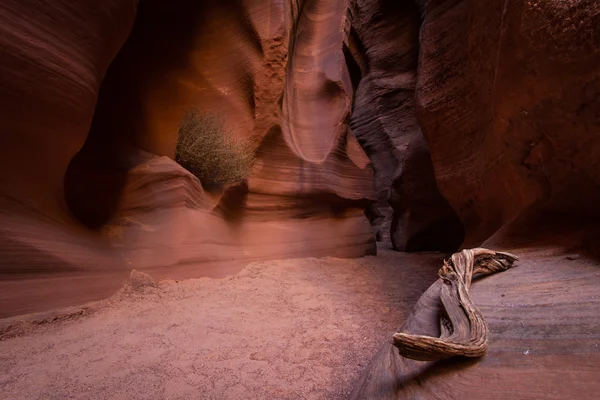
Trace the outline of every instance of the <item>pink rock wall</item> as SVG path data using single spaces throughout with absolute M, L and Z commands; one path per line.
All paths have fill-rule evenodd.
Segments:
M 215 235 L 199 231 L 195 239 L 198 259 L 232 257 L 206 250 L 199 244 L 216 240 L 230 246 L 240 246 L 240 252 L 256 253 L 244 247 L 246 243 L 255 243 L 261 256 L 289 256 L 327 254 L 329 250 L 339 255 L 361 255 L 375 250 L 371 230 L 361 211 L 374 197 L 372 174 L 367 158 L 348 128 L 352 91 L 342 52 L 344 1 L 304 3 L 301 13 L 288 4 L 225 2 L 201 4 L 185 0 L 175 9 L 159 1 L 148 1 L 141 5 L 132 35 L 113 64 L 104 84 L 88 147 L 81 154 L 82 164 L 87 160 L 101 170 L 106 162 L 96 154 L 110 147 L 119 158 L 131 159 L 131 154 L 124 142 L 154 154 L 173 157 L 180 119 L 187 108 L 194 108 L 222 115 L 228 128 L 236 135 L 254 141 L 257 159 L 247 183 L 247 193 L 235 212 L 240 216 L 235 222 L 236 238 L 226 233 Z M 323 229 L 315 221 L 310 234 L 303 233 L 305 217 L 321 221 Z M 311 253 L 310 236 L 323 230 L 315 253 Z M 289 235 L 271 234 L 267 222 L 271 223 L 275 233 L 280 231 L 278 224 L 288 227 Z M 344 224 L 330 224 L 331 220 L 352 220 L 355 231 L 348 230 Z M 262 232 L 246 225 L 257 219 L 263 221 Z M 346 237 L 348 242 L 334 240 L 327 246 L 327 236 L 339 238 Z M 303 218 L 296 217 L 298 208 L 309 209 Z M 159 200 L 147 195 L 148 208 Z M 186 223 L 180 222 L 177 227 L 164 228 L 169 231 L 181 228 Z M 166 28 L 178 22 L 181 28 L 172 30 Z M 74 193 L 83 186 L 73 183 Z M 190 187 L 190 192 L 201 193 L 199 189 Z M 231 252 L 229 248 L 216 252 Z M 186 185 L 199 185 L 188 181 Z M 263 235 L 262 242 L 255 239 Z
M 369 0 L 244 1 L 144 0 L 137 9 L 135 0 L 106 1 L 101 4 L 0 0 L 0 46 L 3 56 L 0 68 L 0 114 L 3 126 L 0 147 L 0 267 L 3 304 L 0 309 L 28 310 L 52 298 L 70 302 L 61 293 L 79 281 L 79 296 L 108 294 L 130 268 L 149 269 L 161 276 L 198 276 L 206 263 L 318 255 L 360 256 L 375 251 L 373 232 L 364 215 L 364 208 L 387 193 L 394 212 L 392 235 L 395 248 L 405 250 L 450 249 L 460 245 L 477 245 L 523 214 L 543 212 L 596 219 L 600 194 L 598 125 L 600 112 L 600 7 L 595 1 L 441 1 L 393 2 Z M 223 116 L 228 130 L 252 142 L 258 158 L 246 183 L 209 194 L 198 181 L 172 161 L 180 118 L 191 107 Z
M 2 53 L 0 88 L 0 116 L 3 128 L 0 146 L 0 185 L 3 200 L 42 210 L 56 218 L 68 219 L 62 195 L 64 174 L 70 161 L 85 141 L 95 107 L 98 90 L 107 68 L 129 33 L 135 14 L 136 1 L 112 0 L 86 7 L 74 7 L 67 1 L 46 2 L 26 1 L 0 1 L 2 20 L 0 28 L 0 46 Z
M 130 268 L 148 270 L 157 277 L 186 277 L 218 274 L 233 270 L 222 263 L 241 265 L 237 260 L 329 255 L 358 256 L 375 252 L 374 234 L 363 212 L 367 204 L 375 199 L 370 162 L 348 127 L 353 93 L 341 46 L 344 36 L 346 4 L 342 1 L 296 3 L 224 1 L 212 2 L 146 0 L 136 9 L 134 1 L 108 2 L 101 6 L 55 2 L 51 7 L 5 1 L 0 2 L 8 17 L 2 44 L 9 56 L 1 79 L 3 110 L 9 135 L 3 135 L 3 145 L 2 216 L 3 289 L 1 313 L 17 313 L 81 302 L 110 294 Z M 252 141 L 258 157 L 246 184 L 208 194 L 197 179 L 172 161 L 180 118 L 188 107 L 222 114 L 229 130 Z M 53 284 L 32 290 L 32 279 L 52 280 Z M 77 282 L 78 290 L 68 290 Z

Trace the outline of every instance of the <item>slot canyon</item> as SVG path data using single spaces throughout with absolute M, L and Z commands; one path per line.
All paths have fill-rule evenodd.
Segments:
M 0 399 L 598 399 L 600 381 L 600 2 L 594 0 L 55 0 L 0 0 Z M 208 182 L 178 161 L 184 116 L 191 109 L 216 118 L 222 126 L 215 143 L 227 136 L 251 152 L 252 162 L 242 179 L 223 183 Z M 457 313 L 483 316 L 485 355 L 418 361 L 394 345 L 397 331 L 443 340 L 464 334 L 443 294 L 451 284 L 439 268 L 462 266 L 457 252 L 474 270 L 458 277 L 466 282 Z M 503 272 L 482 276 L 482 264 L 495 262 Z M 473 257 L 467 249 L 493 249 Z M 479 330 L 470 318 L 466 330 Z

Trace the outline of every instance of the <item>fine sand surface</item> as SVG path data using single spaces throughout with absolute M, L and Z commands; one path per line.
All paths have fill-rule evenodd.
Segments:
M 0 397 L 10 399 L 324 399 L 347 397 L 359 376 L 383 341 L 388 340 L 417 299 L 436 278 L 443 254 L 407 254 L 380 249 L 380 256 L 357 259 L 313 258 L 251 263 L 237 275 L 221 279 L 206 278 L 178 281 L 161 281 L 156 286 L 138 287 L 128 285 L 109 299 L 57 312 L 0 320 Z

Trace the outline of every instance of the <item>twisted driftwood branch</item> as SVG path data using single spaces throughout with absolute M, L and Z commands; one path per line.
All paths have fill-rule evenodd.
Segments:
M 477 248 L 453 254 L 450 260 L 445 260 L 444 265 L 438 272 L 441 282 L 440 298 L 443 312 L 440 318 L 441 334 L 439 338 L 424 335 L 420 335 L 398 332 L 393 335 L 393 342 L 402 356 L 416 360 L 429 361 L 446 359 L 454 356 L 481 357 L 487 349 L 488 335 L 488 326 L 482 314 L 473 303 L 469 293 L 472 277 L 477 274 L 482 274 L 486 275 L 509 269 L 518 258 L 510 253 L 498 252 L 481 248 Z

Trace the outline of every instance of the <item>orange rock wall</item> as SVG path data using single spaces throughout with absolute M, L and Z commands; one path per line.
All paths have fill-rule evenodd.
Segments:
M 342 48 L 347 22 L 345 1 L 270 2 L 242 1 L 143 1 L 137 9 L 134 1 L 108 1 L 103 4 L 56 2 L 52 5 L 4 0 L 0 2 L 6 20 L 0 45 L 8 56 L 2 66 L 3 142 L 1 235 L 3 314 L 64 305 L 107 295 L 131 268 L 146 269 L 158 277 L 216 276 L 223 263 L 239 264 L 239 260 L 309 256 L 358 256 L 375 252 L 374 235 L 363 211 L 375 197 L 370 162 L 348 127 L 353 95 Z M 186 109 L 194 107 L 223 115 L 228 130 L 252 141 L 258 157 L 246 184 L 207 193 L 197 179 L 172 161 L 180 118 Z M 32 279 L 52 279 L 53 284 L 32 290 Z M 74 281 L 79 287 L 75 294 L 71 289 Z

